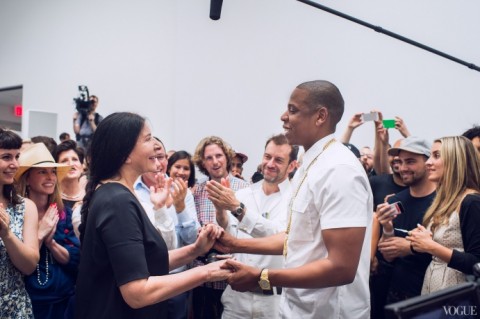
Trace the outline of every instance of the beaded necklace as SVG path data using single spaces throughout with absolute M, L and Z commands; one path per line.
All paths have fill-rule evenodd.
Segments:
M 40 271 L 39 264 L 37 264 L 37 280 L 40 285 L 43 286 L 48 282 L 49 272 L 49 261 L 48 263 L 49 256 L 48 249 L 46 249 L 45 260 L 45 266 L 46 272 L 45 281 L 43 282 L 41 281 L 40 276 Z

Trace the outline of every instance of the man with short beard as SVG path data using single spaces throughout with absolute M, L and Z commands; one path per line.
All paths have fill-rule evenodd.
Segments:
M 428 180 L 428 173 L 426 167 L 426 162 L 430 155 L 430 143 L 418 137 L 410 136 L 402 141 L 401 145 L 388 151 L 389 156 L 398 156 L 400 163 L 400 173 L 403 183 L 409 188 L 389 198 L 387 203 L 377 205 L 377 217 L 383 228 L 383 234 L 378 247 L 386 261 L 394 262 L 387 298 L 387 304 L 403 300 L 420 295 L 425 271 L 432 258 L 429 254 L 417 254 L 405 238 L 408 232 L 423 222 L 423 216 L 435 197 L 436 184 Z M 401 214 L 394 214 L 390 204 L 400 201 L 405 209 Z
M 237 238 L 249 238 L 264 237 L 285 231 L 287 224 L 287 212 L 288 202 L 292 194 L 292 190 L 288 176 L 295 168 L 298 151 L 298 147 L 290 145 L 285 135 L 281 134 L 272 137 L 267 140 L 262 161 L 263 180 L 248 187 L 235 192 L 228 188 L 225 180 L 220 183 L 213 181 L 207 182 L 207 191 L 217 210 L 217 223 Z M 278 318 L 280 299 L 282 291 L 281 287 L 276 287 L 263 291 L 259 289 L 254 291 L 240 292 L 232 290 L 228 285 L 221 298 L 224 309 L 222 319 L 237 318 Z M 235 258 L 243 263 L 260 268 L 281 268 L 283 263 L 283 256 L 243 254 L 236 254 Z M 237 207 L 243 207 L 238 212 Z

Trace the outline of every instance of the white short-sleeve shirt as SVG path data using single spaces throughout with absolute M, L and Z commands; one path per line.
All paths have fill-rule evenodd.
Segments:
M 373 197 L 365 171 L 358 160 L 349 149 L 339 142 L 334 142 L 318 158 L 308 171 L 307 176 L 293 202 L 291 227 L 288 239 L 288 252 L 285 262 L 285 268 L 295 268 L 316 260 L 327 258 L 327 252 L 322 236 L 322 230 L 335 228 L 366 227 L 366 232 L 356 276 L 353 283 L 347 285 L 317 289 L 307 289 L 285 288 L 282 295 L 281 310 L 281 318 L 370 318 L 369 277 L 371 227 L 372 223 Z M 304 154 L 302 167 L 297 173 L 292 181 L 292 188 L 294 195 L 306 169 L 322 150 L 325 144 L 332 139 L 333 134 L 320 140 L 315 144 Z

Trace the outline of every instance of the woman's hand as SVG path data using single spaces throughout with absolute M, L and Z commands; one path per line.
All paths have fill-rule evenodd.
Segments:
M 408 232 L 406 239 L 410 241 L 413 248 L 415 252 L 431 253 L 434 247 L 437 243 L 433 240 L 431 232 L 421 225 L 417 225 L 418 227 L 413 230 Z
M 50 233 L 55 233 L 56 228 L 59 218 L 58 209 L 56 203 L 52 203 L 49 207 L 42 218 L 39 222 L 38 234 L 38 238 L 40 242 L 45 241 L 50 234 L 53 239 L 53 235 Z
M 213 224 L 208 224 L 200 228 L 198 236 L 196 242 L 194 243 L 195 249 L 197 256 L 205 255 L 213 246 L 216 240 L 221 237 L 224 231 L 220 226 Z
M 155 176 L 156 183 L 150 187 L 150 199 L 153 205 L 154 210 L 158 210 L 165 205 L 170 194 L 170 188 L 172 183 L 172 179 L 167 177 L 166 179 L 162 173 L 157 173 Z
M 10 225 L 10 217 L 6 210 L 3 206 L 3 203 L 0 203 L 0 238 L 7 238 L 10 232 L 9 223 Z
M 185 209 L 185 200 L 187 193 L 187 191 L 188 187 L 186 182 L 181 178 L 177 178 L 172 184 L 173 188 L 171 195 L 176 212 L 179 213 L 183 212 Z
M 206 282 L 211 282 L 227 280 L 231 275 L 234 271 L 225 265 L 226 261 L 227 260 L 218 260 L 220 261 L 213 262 L 202 266 L 203 268 L 206 272 L 207 273 L 206 278 Z

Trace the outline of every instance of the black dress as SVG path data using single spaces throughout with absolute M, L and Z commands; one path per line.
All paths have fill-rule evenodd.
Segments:
M 139 309 L 130 308 L 124 300 L 118 287 L 129 282 L 154 276 L 167 275 L 169 270 L 168 250 L 164 241 L 152 224 L 135 196 L 125 187 L 118 183 L 107 183 L 98 188 L 92 197 L 84 239 L 82 243 L 81 259 L 77 283 L 75 313 L 75 318 L 166 318 L 167 314 L 166 302 L 162 302 Z

